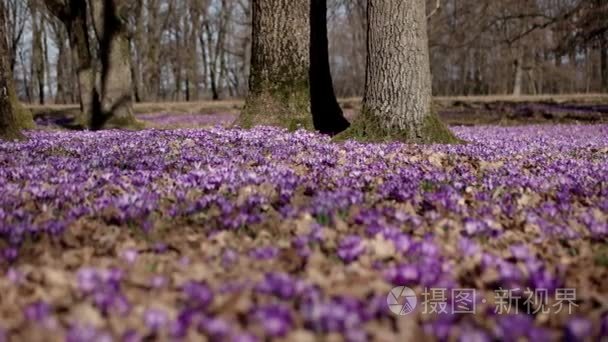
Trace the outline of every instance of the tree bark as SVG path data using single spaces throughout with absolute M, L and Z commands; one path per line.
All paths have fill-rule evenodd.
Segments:
M 342 110 L 339 105 L 334 91 L 333 82 L 329 62 L 329 54 L 327 24 L 327 0 L 311 0 L 310 67 L 310 86 L 311 110 L 315 129 L 323 133 L 333 135 L 337 134 L 347 129 L 349 125 L 348 121 L 344 118 Z
M 523 73 L 523 67 L 524 57 L 523 50 L 522 50 L 518 52 L 518 54 L 517 58 L 514 63 L 515 69 L 514 83 L 512 95 L 515 96 L 520 96 L 522 95 Z
M 206 18 L 204 25 L 204 30 L 206 33 L 206 42 L 204 45 L 208 49 L 210 85 L 212 94 L 212 100 L 219 100 L 222 96 L 222 84 L 225 78 L 225 72 L 226 38 L 229 23 L 230 24 L 232 8 L 229 6 L 229 2 L 225 0 L 220 1 L 221 8 L 215 18 L 213 28 L 209 18 Z
M 187 101 L 195 100 L 199 100 L 199 85 L 200 81 L 198 56 L 197 51 L 198 40 L 197 39 L 200 26 L 200 16 L 191 3 L 188 7 L 188 11 L 190 14 L 190 20 L 188 24 L 189 30 L 188 34 L 185 39 L 189 47 L 186 53 L 187 57 L 187 88 L 186 86 L 187 94 Z
M 90 127 L 92 122 L 94 99 L 99 97 L 97 89 L 95 85 L 95 75 L 88 33 L 87 5 L 86 0 L 69 0 L 65 3 L 57 0 L 45 0 L 45 3 L 50 12 L 58 18 L 64 25 L 67 31 L 72 55 L 71 59 L 76 67 L 76 73 L 78 86 L 81 115 L 75 120 L 77 124 L 83 127 Z
M 110 128 L 137 128 L 138 124 L 133 113 L 133 101 L 129 43 L 127 35 L 126 21 L 128 8 L 126 0 L 91 0 L 94 24 L 100 44 L 100 58 L 102 67 L 101 82 L 101 101 L 93 112 L 91 128 L 95 130 Z
M 272 0 L 254 0 L 252 4 L 253 25 L 251 67 L 249 83 L 249 94 L 246 100 L 245 107 L 238 121 L 239 126 L 250 127 L 257 125 L 268 125 L 285 127 L 292 130 L 300 127 L 312 129 L 313 125 L 310 109 L 309 71 L 310 1 Z
M 10 53 L 6 39 L 6 34 L 4 31 L 4 25 L 0 25 L 0 139 L 13 140 L 18 139 L 22 139 L 23 135 L 21 134 L 16 111 L 14 105 L 14 98 L 10 95 L 14 95 L 14 91 L 12 83 L 12 73 L 10 69 Z M 4 6 L 2 2 L 0 2 L 0 22 L 4 23 Z
M 146 35 L 146 19 L 144 16 L 144 9 L 145 7 L 143 2 L 138 2 L 135 11 L 135 26 L 133 29 L 133 37 L 131 37 L 132 51 L 133 49 L 134 54 L 131 67 L 134 86 L 134 96 L 136 102 L 141 102 L 147 99 L 146 85 L 145 85 L 143 73 L 143 67 L 145 60 L 144 56 L 147 54 L 147 46 L 146 42 L 148 37 Z
M 604 35 L 600 37 L 600 56 L 601 62 L 600 60 L 601 72 L 601 91 L 608 94 L 608 37 L 608 33 L 604 33 Z
M 68 54 L 69 56 L 68 49 L 65 43 L 65 36 L 61 33 L 58 32 L 57 35 L 56 44 L 58 51 L 56 62 L 56 89 L 55 104 L 64 104 L 69 102 L 69 82 L 70 80 L 68 76 L 69 74 L 69 64 L 66 63 L 66 59 L 69 59 Z
M 140 83 L 139 71 L 136 68 L 138 64 L 137 57 L 133 55 L 130 62 L 131 76 L 132 83 L 133 89 L 133 100 L 137 103 L 141 103 L 141 94 L 139 85 Z M 129 39 L 129 44 L 130 48 L 135 47 L 132 39 Z
M 43 106 L 45 102 L 45 79 L 44 75 L 45 71 L 45 67 L 43 51 L 43 41 L 42 36 L 43 24 L 41 18 L 42 14 L 38 12 L 37 4 L 30 0 L 31 18 L 31 27 L 32 31 L 31 46 L 31 55 L 30 66 L 32 85 L 32 93 L 36 93 L 38 98 L 38 103 Z
M 367 63 L 365 92 L 362 111 L 349 129 L 339 136 L 340 139 L 351 138 L 367 141 L 378 141 L 395 140 L 414 143 L 449 143 L 458 141 L 431 109 L 431 81 L 425 0 L 369 0 L 367 10 L 368 14 Z
M 161 3 L 157 0 L 151 0 L 147 2 L 146 10 L 147 14 L 147 35 L 141 35 L 146 37 L 146 40 L 140 42 L 140 49 L 145 48 L 146 53 L 143 65 L 145 82 L 144 89 L 146 96 L 144 99 L 148 101 L 157 101 L 161 99 L 161 65 L 160 61 L 161 57 L 161 45 L 162 35 L 166 28 L 170 15 L 171 8 L 168 9 L 165 15 L 161 15 Z M 171 2 L 168 7 L 171 7 Z

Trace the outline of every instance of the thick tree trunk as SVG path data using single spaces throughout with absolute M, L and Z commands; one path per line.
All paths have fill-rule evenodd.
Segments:
M 0 139 L 11 140 L 19 139 L 23 138 L 17 119 L 17 114 L 15 111 L 10 94 L 11 92 L 10 88 L 12 80 L 7 72 L 10 68 L 8 58 L 4 55 L 5 51 L 0 51 L 2 54 L 0 64 Z
M 442 124 L 431 108 L 431 81 L 425 0 L 368 0 L 368 54 L 365 91 L 362 111 L 349 129 L 339 136 L 340 139 L 353 138 L 368 141 L 377 141 L 396 140 L 417 143 L 448 143 L 458 141 L 446 126 Z
M 337 134 L 345 130 L 349 127 L 349 123 L 344 117 L 335 95 L 329 61 L 329 54 L 327 24 L 327 0 L 311 0 L 311 29 L 310 52 L 310 86 L 311 108 L 315 128 L 322 133 L 333 135 Z
M 102 66 L 101 85 L 101 100 L 99 108 L 93 111 L 92 129 L 120 128 L 137 128 L 138 124 L 133 113 L 132 81 L 130 63 L 130 52 L 126 24 L 123 20 L 127 17 L 127 7 L 124 0 L 92 0 L 93 14 L 97 34 L 100 40 L 100 58 Z
M 313 128 L 312 116 L 310 110 L 309 69 L 309 43 L 310 25 L 309 21 L 310 7 L 309 1 L 274 0 L 254 0 L 252 4 L 253 14 L 253 23 L 251 69 L 249 84 L 250 92 L 246 100 L 245 107 L 237 123 L 244 127 L 251 127 L 257 125 L 269 125 L 285 127 L 289 129 L 306 128 Z
M 12 140 L 24 138 L 22 134 L 21 134 L 16 111 L 13 102 L 14 98 L 13 97 L 12 73 L 10 70 L 10 53 L 8 48 L 8 44 L 6 40 L 6 34 L 4 31 L 4 25 L 0 25 L 0 139 Z M 4 5 L 0 3 L 0 22 L 4 22 Z

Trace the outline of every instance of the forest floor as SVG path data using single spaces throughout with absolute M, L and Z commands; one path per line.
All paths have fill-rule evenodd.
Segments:
M 600 103 L 558 103 L 568 114 L 555 109 L 554 102 L 538 102 L 545 107 L 489 115 L 492 125 L 476 125 L 478 117 L 451 127 L 467 144 L 453 146 L 429 145 L 334 143 L 327 137 L 306 131 L 290 132 L 272 128 L 245 130 L 225 127 L 237 114 L 224 108 L 170 114 L 171 106 L 138 116 L 154 128 L 194 127 L 198 128 L 89 132 L 69 131 L 52 128 L 28 131 L 26 142 L 0 144 L 0 274 L 0 336 L 19 341 L 203 340 L 261 341 L 269 337 L 286 341 L 447 340 L 481 341 L 552 340 L 586 341 L 608 336 L 608 183 L 608 126 Z M 485 101 L 450 100 L 449 108 L 463 107 L 457 118 L 491 112 Z M 38 114 L 41 125 L 50 122 Z
M 491 124 L 505 125 L 539 123 L 593 123 L 608 122 L 608 94 L 574 94 L 572 95 L 556 95 L 522 96 L 518 97 L 508 96 L 443 97 L 434 97 L 434 106 L 440 115 L 443 121 L 451 125 L 468 125 Z M 196 115 L 191 125 L 185 118 L 168 120 L 173 122 L 179 121 L 178 126 L 191 127 L 198 124 L 204 126 L 212 122 L 230 121 L 237 116 L 244 103 L 242 100 L 223 100 L 215 101 L 140 103 L 134 105 L 135 114 L 153 114 L 149 117 L 142 117 L 146 120 L 164 114 L 174 117 L 178 114 Z M 43 122 L 61 122 L 68 125 L 73 117 L 80 109 L 75 105 L 27 105 L 37 119 Z M 344 98 L 339 101 L 348 116 L 359 110 L 361 102 L 361 98 Z M 204 115 L 215 115 L 214 119 Z M 216 114 L 223 114 L 219 119 Z

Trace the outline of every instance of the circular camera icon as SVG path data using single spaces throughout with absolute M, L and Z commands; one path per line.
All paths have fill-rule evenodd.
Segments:
M 403 316 L 413 312 L 416 307 L 417 303 L 417 297 L 414 291 L 410 288 L 404 286 L 400 286 L 392 289 L 389 293 L 387 297 L 387 303 L 389 308 L 394 314 Z

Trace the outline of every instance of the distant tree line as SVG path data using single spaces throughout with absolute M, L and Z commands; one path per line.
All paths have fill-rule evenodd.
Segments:
M 32 126 L 32 118 L 18 103 L 17 98 L 34 103 L 80 103 L 81 113 L 75 120 L 80 127 L 92 129 L 141 127 L 133 114 L 132 104 L 137 101 L 184 101 L 246 96 L 246 104 L 237 124 L 247 127 L 263 124 L 291 128 L 304 127 L 335 135 L 373 140 L 399 140 L 413 142 L 456 141 L 430 108 L 430 94 L 441 95 L 566 93 L 608 91 L 608 0 L 351 0 L 190 0 L 0 0 L 1 70 L 0 98 L 12 110 L 1 109 L 0 129 L 6 137 L 19 136 L 19 129 Z M 362 111 L 351 124 L 345 119 L 335 96 L 363 96 Z
M 574 93 L 608 92 L 608 0 L 427 0 L 427 13 L 431 15 L 428 28 L 434 94 L 441 95 Z M 250 64 L 252 17 L 251 0 L 122 0 L 126 4 L 123 21 L 124 35 L 129 47 L 131 91 L 136 101 L 183 101 L 243 97 L 247 95 Z M 65 19 L 56 12 L 56 3 L 76 6 L 79 1 L 65 0 L 0 0 L 5 3 L 5 28 L 9 36 L 10 64 L 19 97 L 24 101 L 32 103 L 76 103 L 83 71 L 101 69 L 101 64 L 82 69 L 82 61 L 74 62 L 74 53 Z M 330 64 L 336 93 L 339 97 L 362 96 L 365 82 L 366 46 L 366 0 L 328 0 L 328 31 Z M 88 21 L 93 22 L 92 13 L 87 10 Z M 99 44 L 91 44 L 90 49 L 96 50 Z M 95 35 L 90 28 L 86 34 Z
M 253 0 L 251 4 L 251 32 L 248 89 L 245 106 L 236 124 L 245 128 L 261 125 L 281 126 L 293 130 L 300 128 L 315 130 L 344 139 L 350 138 L 367 141 L 398 140 L 408 142 L 453 142 L 457 140 L 431 109 L 431 76 L 427 24 L 428 18 L 425 0 L 369 0 L 366 5 L 366 54 L 364 95 L 362 111 L 351 124 L 345 119 L 336 98 L 330 69 L 327 18 L 327 0 Z M 139 93 L 132 53 L 132 35 L 129 30 L 129 18 L 144 2 L 134 0 L 43 0 L 47 10 L 65 30 L 71 57 L 77 68 L 75 74 L 81 113 L 76 119 L 83 129 L 138 128 L 132 107 Z M 0 73 L 3 98 L 7 108 L 1 115 L 0 135 L 12 139 L 23 127 L 16 123 L 18 112 L 13 87 L 14 72 L 9 61 L 17 54 L 10 50 L 11 33 L 2 26 L 0 51 L 2 67 Z M 32 63 L 42 72 L 31 74 L 40 82 L 44 77 L 44 63 Z M 223 70 L 224 60 L 218 57 L 220 69 L 210 68 L 208 76 L 212 78 Z M 48 53 L 43 44 L 31 43 L 39 47 L 42 62 Z M 215 43 L 221 46 L 224 41 L 222 29 L 218 29 Z M 176 77 L 186 76 L 186 86 L 194 73 L 175 73 Z M 38 96 L 43 104 L 45 91 L 44 86 L 38 88 Z M 10 13 L 2 2 L 0 12 Z M 47 41 L 34 35 L 31 41 Z M 221 12 L 217 16 L 220 22 L 225 20 Z M 30 10 L 41 10 L 33 4 Z M 203 54 L 208 58 L 218 56 Z M 146 45 L 155 45 L 147 40 Z M 184 89 L 189 96 L 191 90 Z
M 439 96 L 502 94 L 547 94 L 608 92 L 608 0 L 427 0 L 427 9 L 430 16 L 428 28 L 434 94 Z M 356 96 L 362 93 L 364 85 L 366 0 L 330 0 L 330 33 L 332 65 L 337 96 Z

